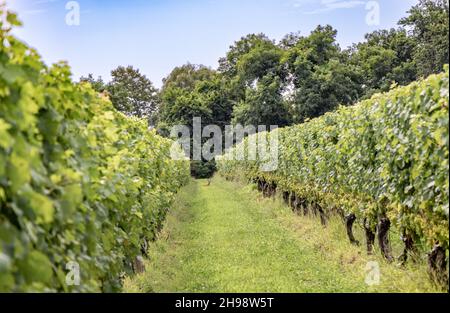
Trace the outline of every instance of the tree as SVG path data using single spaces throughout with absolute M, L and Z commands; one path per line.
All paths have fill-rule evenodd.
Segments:
M 364 93 L 364 97 L 369 97 L 376 92 L 388 91 L 393 83 L 404 85 L 408 84 L 417 78 L 417 67 L 413 56 L 416 43 L 414 39 L 410 37 L 404 29 L 390 29 L 377 31 L 370 33 L 365 36 L 366 41 L 355 45 L 348 52 L 350 56 L 351 63 L 357 67 L 363 77 Z
M 290 80 L 290 89 L 292 89 L 292 94 L 290 98 L 290 106 L 292 110 L 294 122 L 302 122 L 309 118 L 314 118 L 334 109 L 339 105 L 351 104 L 357 101 L 362 93 L 361 88 L 361 79 L 356 67 L 349 64 L 348 54 L 342 52 L 336 41 L 336 36 L 337 32 L 330 25 L 325 26 L 318 26 L 308 37 L 299 37 L 296 41 L 295 45 L 287 50 L 283 62 L 288 72 L 287 76 Z
M 258 81 L 256 88 L 248 88 L 247 90 L 245 99 L 236 105 L 233 112 L 233 123 L 247 126 L 251 125 L 256 127 L 263 124 L 268 130 L 271 125 L 275 125 L 282 127 L 289 124 L 289 114 L 282 95 L 282 85 L 279 77 L 272 75 L 267 75 Z
M 249 34 L 243 37 L 231 45 L 225 57 L 219 59 L 219 66 L 218 71 L 227 80 L 230 100 L 233 102 L 233 106 L 245 99 L 246 90 L 248 86 L 254 84 L 257 79 L 267 74 L 267 70 L 263 63 L 272 63 L 278 57 L 274 55 L 275 43 L 264 34 L 259 34 Z M 268 60 L 264 60 L 265 51 L 272 51 L 267 53 Z M 252 50 L 254 50 L 253 56 L 248 56 Z M 252 64 L 254 60 L 256 63 Z
M 209 68 L 203 65 L 196 65 L 188 63 L 182 66 L 176 67 L 172 71 L 167 77 L 163 79 L 162 94 L 167 89 L 175 87 L 191 91 L 195 88 L 197 83 L 203 81 L 209 81 L 215 76 L 215 72 Z
M 283 73 L 281 65 L 281 61 L 284 51 L 274 44 L 268 44 L 264 46 L 257 46 L 252 48 L 245 54 L 241 55 L 236 64 L 237 72 L 236 78 L 247 87 L 250 87 L 258 81 L 268 75 L 276 77 L 283 78 Z
M 104 92 L 106 90 L 107 86 L 104 82 L 101 76 L 100 76 L 96 79 L 92 76 L 94 75 L 90 73 L 87 77 L 81 77 L 79 82 L 90 83 L 93 89 L 100 93 Z
M 126 114 L 142 118 L 152 119 L 155 112 L 158 106 L 158 99 L 157 90 L 149 79 L 131 66 L 124 67 L 120 66 L 111 72 L 112 80 L 107 86 L 107 91 L 109 92 L 111 101 L 116 109 Z
M 308 62 L 311 62 L 312 65 L 321 65 L 325 63 L 329 60 L 338 56 L 340 52 L 339 46 L 336 42 L 337 31 L 329 25 L 323 26 L 319 25 L 307 37 L 300 37 L 295 45 L 291 49 L 288 54 L 288 58 L 294 58 L 293 62 L 298 53 L 303 54 Z
M 223 127 L 230 122 L 233 103 L 231 93 L 230 81 L 224 79 L 221 74 L 209 68 L 202 65 L 197 65 L 187 64 L 176 68 L 163 80 L 164 84 L 160 94 L 161 101 L 159 113 L 159 118 L 160 122 L 170 125 L 183 124 L 181 125 L 191 125 L 193 117 L 201 117 L 204 124 L 211 123 Z
M 219 66 L 218 71 L 223 74 L 229 78 L 238 76 L 238 63 L 241 58 L 245 55 L 249 53 L 252 49 L 257 48 L 264 50 L 267 48 L 271 49 L 274 45 L 274 42 L 268 38 L 265 34 L 262 33 L 258 34 L 250 34 L 244 37 L 234 43 L 230 48 L 225 57 L 219 60 Z
M 190 91 L 186 89 L 172 86 L 164 89 L 164 91 L 161 95 L 161 106 L 159 112 L 159 122 L 170 126 L 179 125 L 186 125 L 192 128 L 192 122 L 194 117 L 201 117 L 203 122 L 209 123 L 212 119 L 212 113 L 210 108 L 202 101 L 198 92 L 194 91 Z
M 335 109 L 340 105 L 352 104 L 356 102 L 362 92 L 360 83 L 358 83 L 359 77 L 355 69 L 350 66 L 334 58 L 324 65 L 314 68 L 314 71 L 306 72 L 304 76 L 306 78 L 302 83 L 297 85 L 292 99 L 293 116 L 296 122 L 303 122 L 307 119 L 317 117 Z
M 202 93 L 205 91 L 199 90 L 199 85 L 209 83 L 215 79 L 217 73 L 211 69 L 202 65 L 194 65 L 189 63 L 175 68 L 163 81 L 163 86 L 160 93 L 161 102 L 159 112 L 159 121 L 171 125 L 191 125 L 193 117 L 201 117 L 204 122 L 212 122 L 212 111 L 209 105 L 202 100 Z
M 231 91 L 231 86 L 228 80 L 224 79 L 222 75 L 216 73 L 212 79 L 199 82 L 196 89 L 198 97 L 203 105 L 211 110 L 211 119 L 210 123 L 217 125 L 223 130 L 229 124 L 231 120 L 234 103 L 232 100 Z
M 283 37 L 280 41 L 278 45 L 281 49 L 286 50 L 288 50 L 294 47 L 302 37 L 300 32 L 291 32 Z
M 448 0 L 420 0 L 420 2 L 409 11 L 409 16 L 400 20 L 399 24 L 407 28 L 414 39 L 416 44 L 414 50 L 414 59 L 417 65 L 419 75 L 425 77 L 431 74 L 441 72 L 444 65 L 449 63 L 449 4 Z
M 201 117 L 203 125 L 214 124 L 223 128 L 228 124 L 231 117 L 231 105 L 225 86 L 225 82 L 217 72 L 202 65 L 187 64 L 176 68 L 163 80 L 164 84 L 161 91 L 161 104 L 159 112 L 159 121 L 158 126 L 159 132 L 165 135 L 170 135 L 169 127 L 177 125 L 184 125 L 189 127 L 192 136 L 193 120 L 194 117 Z M 197 178 L 208 178 L 212 176 L 215 171 L 215 162 L 204 160 L 191 160 L 191 175 Z M 193 159 L 193 151 L 192 146 L 193 142 L 191 139 L 191 159 Z
M 230 48 L 225 58 L 220 59 L 219 70 L 229 82 L 228 86 L 229 90 L 228 94 L 231 98 L 233 105 L 233 123 L 239 123 L 247 126 L 270 125 L 275 125 L 284 126 L 288 124 L 287 112 L 282 94 L 284 86 L 285 74 L 281 61 L 285 52 L 282 48 L 278 46 L 264 34 L 249 34 L 236 42 Z

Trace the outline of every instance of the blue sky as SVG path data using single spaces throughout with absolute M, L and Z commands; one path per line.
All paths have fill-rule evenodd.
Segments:
M 65 21 L 67 0 L 6 0 L 9 7 L 18 13 L 25 26 L 15 32 L 19 37 L 38 50 L 48 64 L 61 60 L 67 60 L 71 66 L 76 79 L 89 73 L 109 79 L 111 70 L 119 65 L 132 65 L 140 69 L 157 87 L 161 87 L 161 81 L 174 67 L 188 62 L 210 66 L 216 69 L 218 59 L 224 55 L 232 43 L 247 34 L 263 32 L 271 38 L 278 40 L 288 33 L 298 31 L 306 35 L 319 24 L 329 24 L 338 30 L 338 41 L 342 48 L 362 40 L 365 33 L 378 29 L 395 27 L 397 21 L 419 0 L 378 0 L 380 11 L 380 25 L 368 25 L 365 20 L 368 13 L 366 0 L 105 0 L 79 0 L 80 10 L 80 26 L 68 26 Z

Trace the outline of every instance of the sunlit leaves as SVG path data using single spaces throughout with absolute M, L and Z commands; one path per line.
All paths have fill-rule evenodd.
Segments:
M 279 130 L 279 165 L 277 171 L 266 173 L 259 171 L 261 160 L 249 160 L 239 161 L 220 158 L 218 164 L 221 174 L 230 177 L 246 175 L 250 179 L 263 178 L 269 181 L 275 181 L 278 187 L 321 205 L 330 212 L 338 208 L 366 219 L 374 226 L 380 215 L 387 214 L 400 230 L 405 231 L 418 241 L 422 241 L 430 247 L 437 241 L 444 247 L 448 249 L 449 189 L 449 135 L 448 98 L 449 74 L 447 65 L 444 73 L 431 76 L 425 80 L 403 87 L 396 88 L 388 93 L 374 95 L 372 99 L 364 101 L 352 107 L 346 107 L 299 125 Z
M 26 282 L 31 285 L 31 284 L 35 283 L 50 284 L 53 275 L 52 266 L 50 261 L 46 255 L 36 250 L 32 250 L 26 257 L 23 261 L 19 262 L 18 266 Z
M 116 111 L 108 100 L 99 95 L 86 84 L 73 84 L 70 69 L 65 63 L 59 63 L 47 69 L 34 51 L 10 35 L 8 29 L 0 28 L 0 39 L 9 38 L 0 42 L 0 291 L 74 291 L 81 292 L 116 291 L 121 288 L 120 277 L 129 266 L 131 260 L 140 253 L 143 239 L 153 239 L 175 193 L 189 178 L 189 162 L 170 160 L 171 141 L 159 137 L 148 130 L 146 121 L 130 118 Z M 67 262 L 77 262 L 80 266 L 82 285 L 69 287 L 65 281 Z M 16 24 L 14 16 L 9 16 L 9 23 Z
M 11 126 L 2 119 L 0 119 L 0 147 L 6 150 L 7 149 L 11 146 L 13 142 L 13 138 L 12 137 L 9 133 L 8 130 L 9 130 Z

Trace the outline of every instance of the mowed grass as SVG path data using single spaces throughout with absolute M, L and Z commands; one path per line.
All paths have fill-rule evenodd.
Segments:
M 437 292 L 428 279 L 423 262 L 405 267 L 387 263 L 377 255 L 368 257 L 363 248 L 349 245 L 342 222 L 333 218 L 325 229 L 316 218 L 296 215 L 279 200 L 265 199 L 252 187 L 226 181 L 217 176 L 209 186 L 205 180 L 194 181 L 181 191 L 174 206 L 168 216 L 164 227 L 157 240 L 150 246 L 146 273 L 125 279 L 125 292 L 300 292 L 304 293 L 327 292 Z M 365 281 L 368 272 L 366 268 L 368 261 L 377 261 L 380 267 L 380 285 L 368 286 Z

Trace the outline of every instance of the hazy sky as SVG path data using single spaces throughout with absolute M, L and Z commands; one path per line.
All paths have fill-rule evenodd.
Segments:
M 366 6 L 373 1 L 349 0 L 81 0 L 77 1 L 80 7 L 80 26 L 70 26 L 66 24 L 66 16 L 69 12 L 66 8 L 67 0 L 6 0 L 8 6 L 17 12 L 24 23 L 24 27 L 16 31 L 17 35 L 38 50 L 48 64 L 61 60 L 67 60 L 73 69 L 75 79 L 90 73 L 108 80 L 112 69 L 120 65 L 132 65 L 138 68 L 159 87 L 162 79 L 176 66 L 188 63 L 202 64 L 216 68 L 218 59 L 224 55 L 231 44 L 246 34 L 263 32 L 271 38 L 278 40 L 288 33 L 299 31 L 306 35 L 319 24 L 329 24 L 338 30 L 338 40 L 342 48 L 362 40 L 365 33 L 378 29 L 395 27 L 397 21 L 419 0 L 379 0 L 380 14 L 379 25 L 368 25 L 365 20 L 369 12 Z

